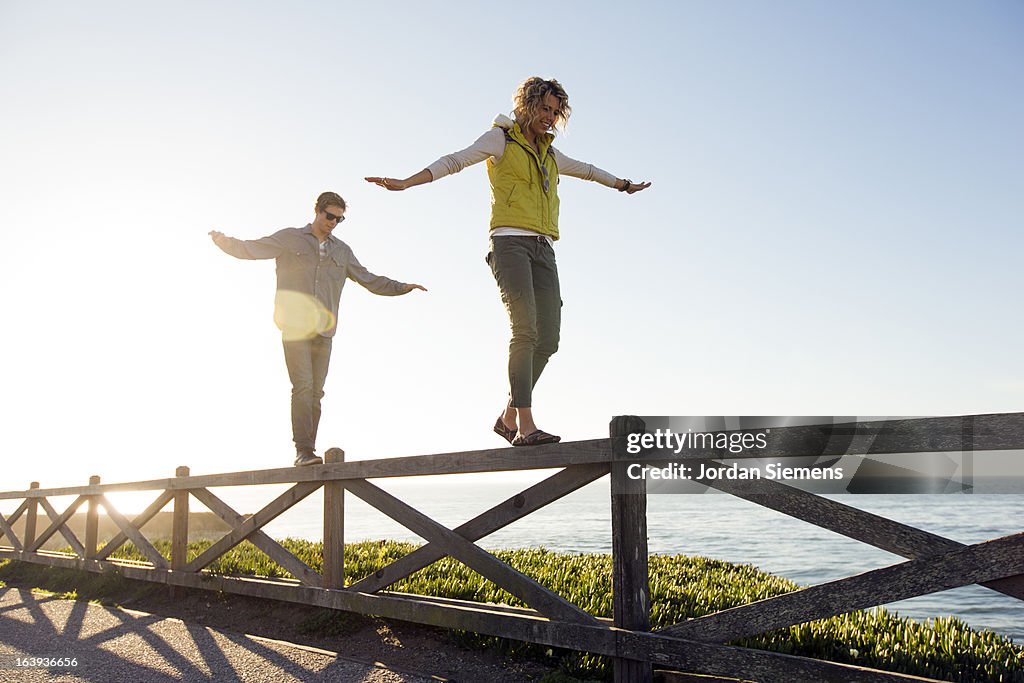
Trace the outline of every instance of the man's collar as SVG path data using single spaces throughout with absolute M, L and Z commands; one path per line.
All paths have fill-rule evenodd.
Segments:
M 308 223 L 305 227 L 299 230 L 305 234 L 313 236 L 319 243 L 319 240 L 314 233 L 312 228 L 312 224 Z M 327 238 L 324 242 L 331 243 L 336 243 L 340 241 L 332 233 L 328 233 Z

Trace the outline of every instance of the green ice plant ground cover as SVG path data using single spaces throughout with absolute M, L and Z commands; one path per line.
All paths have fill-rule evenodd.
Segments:
M 731 644 L 951 681 L 1024 682 L 1024 648 L 993 632 L 974 630 L 956 618 L 938 618 L 922 623 L 876 608 L 789 627 Z M 797 590 L 799 585 L 753 567 L 700 557 L 653 555 L 649 559 L 652 630 L 695 617 Z M 495 551 L 495 556 L 599 618 L 612 616 L 610 555 L 557 553 L 538 548 Z M 518 599 L 451 558 L 445 558 L 391 586 L 391 590 L 472 601 L 523 605 Z M 565 674 L 585 679 L 610 680 L 609 658 L 573 652 L 554 652 L 550 648 L 461 632 L 458 639 L 465 645 L 497 647 L 511 653 L 544 658 L 559 657 Z M 415 549 L 415 544 L 391 541 L 367 541 L 345 545 L 346 581 L 353 583 Z M 243 542 L 210 565 L 208 570 L 219 574 L 293 578 L 253 545 Z M 315 570 L 322 570 L 322 543 L 287 538 L 281 544 Z M 144 557 L 129 543 L 112 555 L 117 558 L 145 561 Z M 189 544 L 190 560 L 212 545 L 209 540 Z M 170 541 L 155 541 L 156 549 L 169 558 Z

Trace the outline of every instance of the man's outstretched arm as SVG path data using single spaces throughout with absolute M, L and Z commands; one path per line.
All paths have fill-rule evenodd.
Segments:
M 278 257 L 282 252 L 283 248 L 277 237 L 273 235 L 256 240 L 240 240 L 226 235 L 218 231 L 212 230 L 209 234 L 214 243 L 225 253 L 240 259 L 269 259 Z
M 380 275 L 376 275 L 368 271 L 352 254 L 348 264 L 348 277 L 375 294 L 386 296 L 394 296 L 406 294 L 416 289 L 423 291 L 428 290 L 420 284 L 403 283 Z

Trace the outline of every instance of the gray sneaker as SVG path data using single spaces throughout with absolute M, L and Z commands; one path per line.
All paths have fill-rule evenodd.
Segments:
M 323 464 L 323 460 L 311 451 L 306 452 L 298 452 L 297 456 L 293 464 L 298 467 Z

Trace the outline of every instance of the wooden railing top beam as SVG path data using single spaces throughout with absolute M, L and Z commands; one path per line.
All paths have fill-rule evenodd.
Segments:
M 239 486 L 383 478 L 546 469 L 593 463 L 606 463 L 612 461 L 612 447 L 609 438 L 532 447 L 525 458 L 523 450 L 508 448 L 355 461 L 305 468 L 292 467 L 98 485 L 0 492 L 0 500 L 75 495 L 96 495 L 121 491 L 198 489 L 225 486 Z
M 834 424 L 779 427 L 771 427 L 766 448 L 751 448 L 734 454 L 725 449 L 693 448 L 646 450 L 636 455 L 627 455 L 625 459 L 633 461 L 704 459 L 771 458 L 785 457 L 902 454 L 942 452 L 1015 450 L 1024 449 L 1024 412 L 928 418 L 891 419 Z M 746 429 L 733 431 L 753 432 L 758 430 Z
M 605 438 L 532 447 L 526 457 L 521 449 L 505 448 L 352 461 L 310 468 L 282 468 L 110 484 L 0 492 L 0 500 L 77 495 L 91 496 L 120 491 L 167 490 L 345 480 L 545 469 L 622 460 L 633 462 L 652 462 L 698 458 L 783 457 L 807 455 L 845 455 L 924 452 L 1006 450 L 1024 449 L 1024 413 L 997 414 L 859 422 L 845 425 L 773 427 L 768 448 L 733 454 L 724 449 L 691 449 L 652 451 L 630 454 L 625 452 L 625 440 Z

